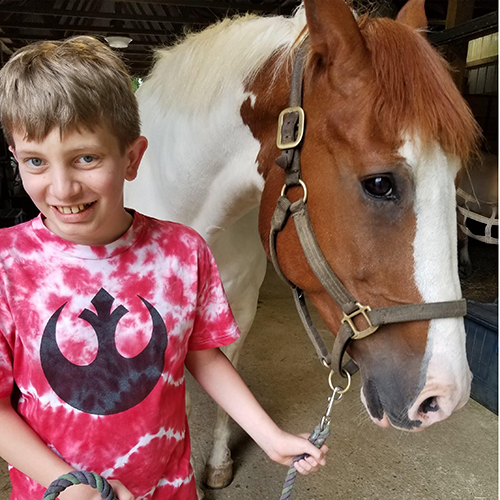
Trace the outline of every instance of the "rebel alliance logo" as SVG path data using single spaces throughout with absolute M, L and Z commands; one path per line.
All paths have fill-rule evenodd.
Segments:
M 87 413 L 99 415 L 108 415 L 123 412 L 138 404 L 146 398 L 161 377 L 164 365 L 164 356 L 168 343 L 166 327 L 160 315 L 153 306 L 140 296 L 139 297 L 149 311 L 153 325 L 151 339 L 143 351 L 133 358 L 126 358 L 120 355 L 116 347 L 115 338 L 117 324 L 128 311 L 122 304 L 111 313 L 114 298 L 102 287 L 91 301 L 98 314 L 86 309 L 78 316 L 94 328 L 98 341 L 98 352 L 93 362 L 85 366 L 78 366 L 66 359 L 60 350 L 56 340 L 56 323 L 66 303 L 59 308 L 48 321 L 43 334 L 40 351 L 42 367 L 49 384 L 59 397 L 73 407 Z

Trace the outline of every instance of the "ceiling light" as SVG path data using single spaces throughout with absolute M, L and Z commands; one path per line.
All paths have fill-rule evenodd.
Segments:
M 130 37 L 126 36 L 108 36 L 104 38 L 111 48 L 127 48 L 132 41 L 133 41 Z

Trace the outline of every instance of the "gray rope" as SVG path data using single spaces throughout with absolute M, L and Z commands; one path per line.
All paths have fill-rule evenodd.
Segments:
M 82 484 L 88 485 L 99 491 L 103 500 L 116 500 L 116 496 L 112 488 L 106 479 L 93 472 L 81 471 L 72 471 L 61 476 L 50 484 L 43 496 L 43 500 L 54 500 L 63 491 L 68 487 L 73 485 Z
M 297 473 L 294 464 L 297 461 L 306 457 L 308 455 L 304 454 L 294 458 L 292 464 L 289 469 L 284 483 L 281 495 L 280 500 L 287 500 L 290 498 L 293 486 Z M 320 424 L 317 425 L 309 437 L 308 440 L 318 448 L 320 448 L 330 434 L 330 427 L 328 422 L 325 422 L 323 426 Z

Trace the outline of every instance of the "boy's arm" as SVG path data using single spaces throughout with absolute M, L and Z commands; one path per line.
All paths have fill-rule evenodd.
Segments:
M 311 456 L 294 463 L 298 472 L 306 474 L 325 464 L 324 455 L 328 448 L 324 445 L 319 450 L 305 438 L 292 435 L 281 430 L 272 420 L 260 405 L 230 362 L 218 348 L 198 351 L 189 351 L 185 363 L 189 371 L 205 390 L 255 441 L 268 455 L 272 460 L 285 465 L 290 465 L 294 457 L 305 453 Z
M 45 487 L 46 489 L 54 479 L 74 469 L 49 449 L 46 445 L 18 414 L 12 407 L 10 397 L 6 398 L 0 398 L 0 456 L 11 465 Z M 100 499 L 100 494 L 86 485 L 71 486 L 58 497 L 62 500 L 76 499 L 87 500 Z M 133 500 L 133 496 L 119 481 L 110 481 L 120 500 Z

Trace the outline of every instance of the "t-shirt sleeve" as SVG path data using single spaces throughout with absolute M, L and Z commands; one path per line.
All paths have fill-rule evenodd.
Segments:
M 207 244 L 203 241 L 198 252 L 198 294 L 193 329 L 188 346 L 189 350 L 199 350 L 215 348 L 230 344 L 239 338 L 240 332 L 228 303 L 214 258 Z

